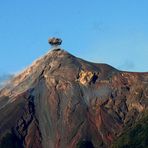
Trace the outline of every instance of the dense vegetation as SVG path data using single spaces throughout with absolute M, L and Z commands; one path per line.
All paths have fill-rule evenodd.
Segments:
M 115 148 L 148 148 L 148 112 L 145 112 L 140 120 L 134 125 L 119 137 L 115 143 L 114 143 L 112 147 Z
M 89 141 L 81 140 L 83 141 L 79 141 L 77 145 L 77 148 L 94 148 L 93 144 Z
M 0 143 L 0 148 L 23 148 L 23 147 L 20 140 L 14 135 L 16 134 L 11 133 L 7 133 Z

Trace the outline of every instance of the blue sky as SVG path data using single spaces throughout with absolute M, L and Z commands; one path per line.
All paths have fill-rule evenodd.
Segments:
M 93 62 L 103 63 L 107 63 L 119 69 L 123 70 L 145 72 L 143 71 L 148 71 L 148 59 L 147 61 L 148 53 L 148 0 L 41 0 L 1 0 L 0 5 L 0 74 L 15 73 L 23 69 L 30 64 L 37 58 L 46 53 L 50 47 L 47 41 L 49 36 L 54 36 L 61 37 L 63 40 L 62 48 L 77 56 Z

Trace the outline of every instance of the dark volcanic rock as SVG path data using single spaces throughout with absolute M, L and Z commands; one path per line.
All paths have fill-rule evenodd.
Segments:
M 87 147 L 102 148 L 111 147 L 111 145 L 124 131 L 128 127 L 132 127 L 140 118 L 147 109 L 148 103 L 148 73 L 135 73 L 118 71 L 117 69 L 105 64 L 94 64 L 75 57 L 65 51 L 58 49 L 60 50 L 53 50 L 46 55 L 35 62 L 27 69 L 17 76 L 4 88 L 0 92 L 0 147 L 11 147 L 11 145 L 17 145 L 14 147 L 37 148 L 66 148 Z M 10 145 L 8 145 L 6 141 L 9 141 Z

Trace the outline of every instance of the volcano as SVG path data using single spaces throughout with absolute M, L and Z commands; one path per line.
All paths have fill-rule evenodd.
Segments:
M 145 148 L 148 144 L 148 114 L 147 110 L 148 106 L 148 73 L 128 72 L 118 70 L 106 64 L 101 64 L 93 63 L 83 60 L 72 55 L 63 49 L 58 48 L 49 52 L 44 56 L 39 59 L 21 73 L 14 77 L 4 88 L 0 90 L 0 148 L 108 148 L 112 147 L 115 148 L 126 147 L 135 148 L 139 146 Z

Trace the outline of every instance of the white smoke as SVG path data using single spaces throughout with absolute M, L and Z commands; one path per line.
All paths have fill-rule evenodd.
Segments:
M 0 75 L 0 89 L 4 87 L 14 76 L 13 74 L 2 74 L 4 75 Z

